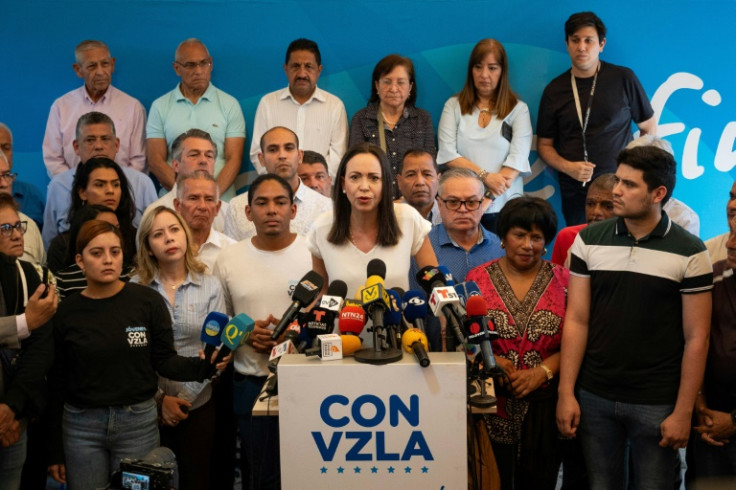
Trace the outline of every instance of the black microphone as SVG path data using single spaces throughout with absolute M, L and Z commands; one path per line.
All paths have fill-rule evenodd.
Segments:
M 282 334 L 286 328 L 294 319 L 297 315 L 299 310 L 313 302 L 316 299 L 324 284 L 324 279 L 316 272 L 312 270 L 305 275 L 296 286 L 292 295 L 292 303 L 286 311 L 275 328 L 271 338 L 273 340 L 277 340 Z
M 386 311 L 390 306 L 390 297 L 385 288 L 384 283 L 386 272 L 386 264 L 380 259 L 372 259 L 367 266 L 367 278 L 365 286 L 360 290 L 360 294 L 364 309 L 371 319 L 373 324 L 373 328 L 381 330 L 384 328 L 384 316 Z
M 335 321 L 340 312 L 342 305 L 347 294 L 347 285 L 344 281 L 336 280 L 330 284 L 326 293 L 321 299 L 319 303 L 306 315 L 306 320 L 304 325 L 307 331 L 307 334 L 312 341 L 319 335 L 328 334 L 334 332 Z
M 481 295 L 470 296 L 467 300 L 466 307 L 468 313 L 468 317 L 464 324 L 468 337 L 468 341 L 476 345 L 480 346 L 485 373 L 497 373 L 500 368 L 498 367 L 493 354 L 491 344 L 491 339 L 497 337 L 497 333 L 489 330 L 488 326 L 487 305 Z

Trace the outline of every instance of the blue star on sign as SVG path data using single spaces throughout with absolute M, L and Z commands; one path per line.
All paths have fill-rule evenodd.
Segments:
M 411 468 L 407 466 L 407 467 L 404 468 L 405 473 L 411 473 Z
M 361 472 L 361 468 L 357 466 L 354 469 L 354 473 L 358 474 L 359 473 Z
M 324 474 L 327 472 L 327 468 L 323 466 L 324 467 L 320 468 L 321 473 Z
M 388 469 L 388 473 L 393 474 L 395 470 L 396 469 L 392 466 L 389 466 Z
M 426 466 L 424 467 L 421 468 L 422 473 L 428 473 L 428 469 Z
M 340 466 L 340 467 L 337 468 L 337 470 L 338 474 L 343 474 L 344 472 L 344 468 Z
M 371 473 L 375 473 L 374 474 L 378 472 L 378 468 L 374 466 L 374 467 L 371 468 Z

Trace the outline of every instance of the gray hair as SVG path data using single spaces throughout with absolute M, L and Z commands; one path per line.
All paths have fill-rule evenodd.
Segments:
M 196 38 L 188 38 L 181 42 L 177 47 L 175 53 L 175 61 L 179 61 L 179 53 L 182 47 L 188 44 L 198 44 L 202 46 L 207 53 L 207 56 L 210 57 L 211 56 L 206 46 L 200 39 Z
M 216 160 L 218 152 L 217 146 L 209 133 L 197 128 L 192 128 L 181 134 L 172 142 L 171 151 L 173 160 L 181 161 L 181 157 L 183 150 L 183 141 L 189 138 L 198 138 L 210 142 L 213 147 L 214 155 Z
M 671 144 L 667 141 L 654 135 L 649 134 L 645 134 L 631 141 L 625 148 L 626 150 L 638 147 L 647 146 L 652 146 L 660 149 L 665 151 L 674 157 L 674 152 Z
M 82 128 L 94 124 L 107 124 L 111 129 L 113 136 L 116 137 L 116 132 L 113 120 L 107 115 L 103 113 L 94 111 L 82 115 L 79 119 L 78 119 L 75 132 L 75 138 L 80 143 Z
M 89 50 L 94 49 L 105 49 L 108 53 L 109 56 L 111 56 L 110 51 L 108 47 L 104 42 L 96 40 L 85 40 L 78 44 L 75 48 L 75 58 L 77 63 L 82 63 L 82 53 Z
M 8 165 L 9 166 L 10 164 L 8 159 L 4 152 L 0 149 L 0 158 L 2 158 Z
M 4 130 L 8 133 L 10 137 L 11 143 L 13 142 L 13 136 L 12 132 L 8 126 L 5 123 L 1 122 L 0 123 L 0 129 Z
M 216 193 L 216 197 L 219 201 L 220 196 L 220 192 L 215 178 L 205 170 L 200 169 L 190 173 L 179 176 L 176 181 L 177 189 L 177 199 L 181 202 L 184 196 L 184 184 L 189 180 L 203 180 L 211 182 L 215 184 Z
M 453 178 L 466 178 L 475 180 L 481 188 L 481 194 L 483 194 L 485 186 L 477 173 L 468 168 L 462 167 L 453 167 L 441 173 L 438 189 L 438 194 L 442 192 L 443 186 L 446 181 Z

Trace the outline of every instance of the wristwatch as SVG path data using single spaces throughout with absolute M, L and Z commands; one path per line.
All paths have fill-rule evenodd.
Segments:
M 554 375 L 552 371 L 545 365 L 543 363 L 539 365 L 545 372 L 545 374 L 547 381 L 551 381 L 553 379 Z

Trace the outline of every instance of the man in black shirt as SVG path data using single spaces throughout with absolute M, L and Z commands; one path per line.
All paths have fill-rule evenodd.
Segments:
M 565 24 L 566 46 L 572 62 L 571 69 L 557 77 L 545 88 L 540 104 L 537 126 L 538 153 L 545 162 L 558 171 L 563 213 L 568 227 L 585 223 L 585 183 L 604 173 L 613 173 L 616 169 L 615 156 L 632 140 L 631 122 L 636 123 L 642 134 L 656 134 L 656 124 L 651 106 L 637 76 L 629 69 L 600 61 L 599 56 L 606 43 L 606 29 L 602 21 L 591 11 L 572 14 Z

